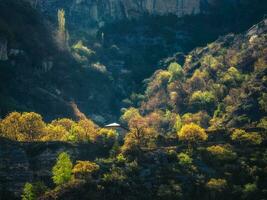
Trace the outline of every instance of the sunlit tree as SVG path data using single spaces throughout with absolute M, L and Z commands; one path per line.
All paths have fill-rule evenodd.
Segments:
M 45 129 L 45 125 L 46 126 L 42 118 L 42 116 L 36 113 L 32 112 L 28 113 L 23 113 L 20 118 L 20 121 L 22 125 L 22 134 L 26 136 L 28 141 L 31 141 L 38 140 L 40 136 L 44 133 Z
M 238 69 L 234 67 L 230 67 L 223 75 L 221 79 L 223 83 L 227 85 L 228 86 L 236 86 L 240 83 L 242 82 L 243 78 L 242 74 L 238 71 Z
M 83 131 L 83 135 L 79 135 L 79 138 L 82 140 L 86 140 L 94 138 L 97 133 L 97 128 L 96 124 L 92 121 L 88 119 L 83 119 L 79 121 L 78 124 L 82 129 L 83 127 L 84 133 Z
M 68 35 L 66 30 L 66 26 L 65 11 L 64 9 L 59 9 L 58 12 L 58 32 L 57 39 L 59 46 L 61 49 L 65 49 L 67 46 L 67 37 Z
M 96 164 L 96 163 L 89 161 L 77 161 L 76 165 L 73 167 L 72 172 L 74 174 L 75 178 L 84 179 L 86 179 L 91 178 L 92 174 L 96 172 L 100 169 L 99 165 Z
M 172 73 L 171 74 L 171 76 L 169 80 L 171 82 L 175 80 L 180 79 L 183 77 L 184 73 L 183 68 L 178 63 L 174 62 L 173 62 L 169 65 L 168 70 L 168 72 Z
M 136 117 L 139 117 L 140 115 L 139 111 L 138 110 L 138 109 L 132 107 L 124 111 L 123 116 L 122 114 L 121 119 L 123 122 L 128 124 L 130 120 Z
M 76 123 L 72 120 L 67 118 L 63 118 L 55 120 L 54 120 L 50 123 L 55 126 L 59 125 L 64 127 L 67 131 L 70 131 L 71 127 Z
M 252 144 L 256 145 L 261 144 L 263 140 L 262 136 L 258 133 L 257 132 L 253 132 L 249 133 L 244 130 L 240 129 L 236 129 L 232 132 L 231 137 L 231 139 L 234 141 L 241 143 L 248 144 Z
M 191 123 L 183 126 L 181 130 L 178 132 L 178 136 L 179 140 L 184 141 L 186 141 L 189 145 L 189 147 L 192 147 L 192 145 L 199 143 L 197 142 L 206 141 L 208 137 L 208 136 L 204 129 L 197 125 L 193 123 Z
M 22 200 L 36 200 L 37 198 L 34 192 L 34 188 L 32 184 L 30 183 L 26 183 L 24 186 L 22 195 L 21 196 Z
M 114 144 L 118 137 L 118 133 L 115 130 L 103 128 L 99 130 L 98 130 L 96 135 L 92 138 L 93 140 L 93 142 L 95 142 L 99 144 L 101 144 L 105 146 L 112 146 Z
M 224 190 L 227 186 L 227 181 L 224 179 L 215 179 L 213 178 L 209 180 L 206 185 L 207 188 L 214 191 L 220 191 L 220 192 Z
M 12 112 L 1 121 L 0 126 L 0 134 L 4 137 L 6 137 L 13 140 L 17 140 L 20 141 L 25 139 L 25 135 L 23 135 L 22 130 L 22 125 L 20 120 L 21 116 L 21 114 L 17 112 Z
M 230 147 L 219 145 L 215 145 L 208 147 L 207 150 L 210 155 L 218 160 L 226 161 L 235 159 L 237 157 L 236 153 L 232 151 Z
M 194 108 L 203 110 L 204 109 L 208 110 L 213 108 L 215 104 L 216 98 L 212 92 L 207 91 L 201 92 L 203 91 L 195 91 L 190 98 L 189 102 Z
M 126 152 L 126 151 L 131 150 L 135 151 L 139 151 L 143 148 L 141 147 L 149 147 L 154 144 L 153 143 L 154 139 L 156 138 L 157 134 L 154 128 L 148 126 L 148 124 L 147 119 L 141 116 L 136 116 L 129 121 L 128 125 L 130 130 L 128 134 L 126 136 L 124 144 L 122 149 Z
M 71 179 L 72 169 L 73 165 L 69 155 L 65 152 L 61 152 L 63 153 L 60 153 L 57 159 L 57 161 L 52 170 L 52 174 L 53 174 L 52 178 L 55 184 L 57 185 L 61 185 L 67 182 Z
M 42 141 L 63 141 L 67 140 L 67 138 L 69 134 L 69 133 L 63 126 L 59 125 L 54 125 L 50 124 L 46 126 L 45 131 L 41 138 Z

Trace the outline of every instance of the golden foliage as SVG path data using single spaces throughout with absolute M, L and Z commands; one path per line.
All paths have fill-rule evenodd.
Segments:
M 59 125 L 64 127 L 67 131 L 70 131 L 71 127 L 76 123 L 72 120 L 67 118 L 63 118 L 55 120 L 54 120 L 50 123 L 55 126 Z
M 45 132 L 41 138 L 41 141 L 63 141 L 67 140 L 68 135 L 69 133 L 63 126 L 59 125 L 54 125 L 50 124 L 45 128 Z
M 25 139 L 26 136 L 21 132 L 22 127 L 21 126 L 21 122 L 20 120 L 21 114 L 17 112 L 12 112 L 5 118 L 1 121 L 0 128 L 1 131 L 0 132 L 3 137 L 7 137 L 7 138 L 20 141 Z
M 41 115 L 38 114 L 33 112 L 27 113 L 26 112 L 21 114 L 16 112 L 14 112 L 9 114 L 6 118 L 1 121 L 1 134 L 5 137 L 9 138 L 10 139 L 21 141 L 33 141 L 39 139 L 39 137 L 43 134 L 45 130 L 45 126 L 46 126 L 42 119 Z
M 91 176 L 92 174 L 93 173 L 99 170 L 100 169 L 99 165 L 96 164 L 96 163 L 88 161 L 77 161 L 76 165 L 73 167 L 72 172 L 74 174 L 75 178 L 87 178 Z
M 149 126 L 148 122 L 150 121 L 148 119 L 141 116 L 136 116 L 129 121 L 128 125 L 130 129 L 130 131 L 126 136 L 124 144 L 122 148 L 123 152 L 134 149 L 140 150 L 143 147 L 151 147 L 153 144 L 153 142 L 157 135 L 155 128 Z
M 168 70 L 168 72 L 171 73 L 171 78 L 170 76 L 169 82 L 171 82 L 175 80 L 180 79 L 183 77 L 184 73 L 183 68 L 178 63 L 174 62 L 173 62 L 169 65 Z
M 257 145 L 261 144 L 263 139 L 261 135 L 258 133 L 254 132 L 248 133 L 244 130 L 240 129 L 235 129 L 233 133 L 231 134 L 231 138 L 233 141 L 237 141 L 241 143 L 245 143 Z
M 218 145 L 215 145 L 208 147 L 207 150 L 211 155 L 220 160 L 231 160 L 236 158 L 236 153 L 235 153 L 228 147 L 226 147 Z
M 227 186 L 227 181 L 224 179 L 215 179 L 213 178 L 211 179 L 207 182 L 206 187 L 211 190 L 219 191 L 223 191 Z
M 128 109 L 123 113 L 122 117 L 121 115 L 121 120 L 127 123 L 132 119 L 138 116 L 140 116 L 140 114 L 138 110 L 138 109 L 132 107 Z
M 193 113 L 187 113 L 182 116 L 182 122 L 183 124 L 187 124 L 194 123 L 202 127 L 208 127 L 210 119 L 210 116 L 206 113 L 208 112 L 202 111 L 192 114 Z
M 84 129 L 84 135 L 80 135 L 81 139 L 85 140 L 86 139 L 90 138 L 91 140 L 97 133 L 97 127 L 96 125 L 92 120 L 88 119 L 83 119 L 78 122 L 78 125 Z
M 182 128 L 178 133 L 178 138 L 182 141 L 188 141 L 190 143 L 195 143 L 199 141 L 203 141 L 207 140 L 208 136 L 204 129 L 197 125 L 193 123 L 191 123 L 183 126 Z
M 36 113 L 32 112 L 28 113 L 24 113 L 22 114 L 20 119 L 22 126 L 22 133 L 25 135 L 27 135 L 27 139 L 30 141 L 32 141 L 38 139 L 38 136 L 42 134 L 44 131 L 46 125 L 45 124 L 42 119 L 42 116 Z

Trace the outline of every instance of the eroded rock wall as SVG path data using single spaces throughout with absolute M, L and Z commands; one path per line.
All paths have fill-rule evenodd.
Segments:
M 57 156 L 62 152 L 67 152 L 70 156 L 74 164 L 78 160 L 93 160 L 97 157 L 104 157 L 108 155 L 108 149 L 103 148 L 103 146 L 99 146 L 95 144 L 84 143 L 80 144 L 75 144 L 60 142 L 45 142 L 23 143 L 16 142 L 5 139 L 0 137 L 0 199 L 2 199 L 1 195 L 3 192 L 7 193 L 11 193 L 19 198 L 23 187 L 26 182 L 44 181 L 48 186 L 52 184 L 51 176 L 52 176 L 51 172 L 52 168 L 56 162 Z

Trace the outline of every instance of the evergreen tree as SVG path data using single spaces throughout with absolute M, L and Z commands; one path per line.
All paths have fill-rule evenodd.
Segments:
M 70 156 L 65 152 L 61 152 L 63 153 L 60 153 L 57 159 L 57 161 L 55 165 L 52 170 L 53 177 L 52 178 L 55 184 L 57 185 L 61 185 L 67 182 L 71 179 L 72 167 L 73 165 L 71 159 L 70 161 Z
M 30 183 L 26 183 L 24 187 L 22 197 L 21 195 L 22 199 L 23 200 L 35 200 L 36 198 L 35 194 L 34 193 L 34 188 L 32 184 Z

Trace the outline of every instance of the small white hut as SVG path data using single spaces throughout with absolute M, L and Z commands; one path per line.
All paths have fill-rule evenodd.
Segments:
M 117 131 L 119 135 L 119 139 L 123 139 L 128 131 L 129 131 L 128 129 L 124 127 L 117 123 L 112 123 L 104 126 L 106 127 L 104 128 L 115 130 Z

